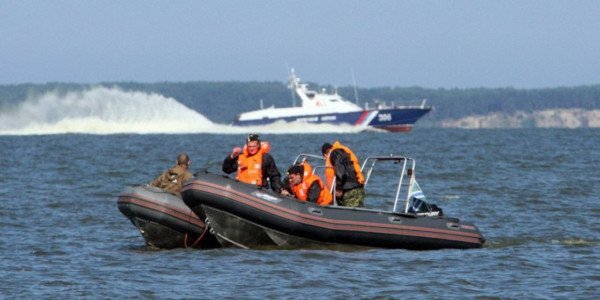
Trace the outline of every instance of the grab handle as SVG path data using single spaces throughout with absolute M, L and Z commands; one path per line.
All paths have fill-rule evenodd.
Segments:
M 389 222 L 396 224 L 401 224 L 402 222 L 402 218 L 393 216 L 388 218 Z
M 321 209 L 312 207 L 309 207 L 308 209 L 309 213 L 321 216 L 323 214 Z

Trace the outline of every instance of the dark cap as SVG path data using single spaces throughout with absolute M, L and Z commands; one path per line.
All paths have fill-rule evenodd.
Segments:
M 288 168 L 286 172 L 288 173 L 286 174 L 303 174 L 304 170 L 304 166 L 302 165 L 300 165 L 296 164 L 298 165 L 293 165 L 289 167 Z
M 253 141 L 257 141 L 260 142 L 260 139 L 259 135 L 255 134 L 249 134 L 247 140 L 247 142 Z
M 323 144 L 321 150 L 322 148 L 322 153 L 325 154 L 325 152 L 331 148 L 332 148 L 332 145 L 326 142 L 326 143 Z

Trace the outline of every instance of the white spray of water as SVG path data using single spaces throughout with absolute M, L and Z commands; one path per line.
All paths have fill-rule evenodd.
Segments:
M 314 125 L 280 122 L 265 126 L 239 127 L 214 123 L 201 114 L 183 105 L 172 98 L 165 97 L 159 94 L 150 94 L 142 92 L 127 92 L 118 88 L 96 87 L 85 91 L 71 92 L 61 95 L 55 92 L 50 92 L 40 96 L 27 99 L 15 108 L 0 110 L 0 135 L 25 135 L 74 133 L 97 134 L 113 134 L 126 133 L 149 134 L 161 133 L 174 134 L 197 133 L 233 134 L 252 132 L 259 133 L 294 133 L 357 132 L 362 129 L 352 126 Z

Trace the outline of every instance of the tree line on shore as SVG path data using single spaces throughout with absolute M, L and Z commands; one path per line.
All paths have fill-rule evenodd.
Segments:
M 423 99 L 427 99 L 426 105 L 434 106 L 434 110 L 423 118 L 421 122 L 433 124 L 437 121 L 447 119 L 458 119 L 466 116 L 496 113 L 512 114 L 517 111 L 531 112 L 543 110 L 577 108 L 587 110 L 600 109 L 600 84 L 571 87 L 564 87 L 533 89 L 495 88 L 436 89 L 417 87 L 386 87 L 364 88 L 342 87 L 336 89 L 339 94 L 353 102 L 357 99 L 361 106 L 366 102 L 376 101 L 389 103 L 393 101 L 398 105 L 420 105 Z M 148 83 L 126 82 L 111 82 L 95 84 L 60 83 L 0 85 L 0 108 L 14 105 L 28 98 L 50 92 L 61 94 L 73 91 L 79 91 L 98 86 L 150 93 L 154 93 L 173 98 L 190 108 L 203 114 L 215 122 L 228 123 L 238 114 L 245 111 L 259 109 L 261 101 L 264 106 L 286 107 L 292 105 L 292 93 L 284 82 L 213 82 L 203 81 L 201 82 L 168 82 Z M 309 87 L 317 89 L 324 88 L 331 92 L 335 87 L 309 83 Z

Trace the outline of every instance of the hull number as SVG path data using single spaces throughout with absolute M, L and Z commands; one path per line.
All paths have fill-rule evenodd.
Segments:
M 392 121 L 392 115 L 388 113 L 383 113 L 385 114 L 378 114 L 378 121 L 381 122 L 387 122 Z

